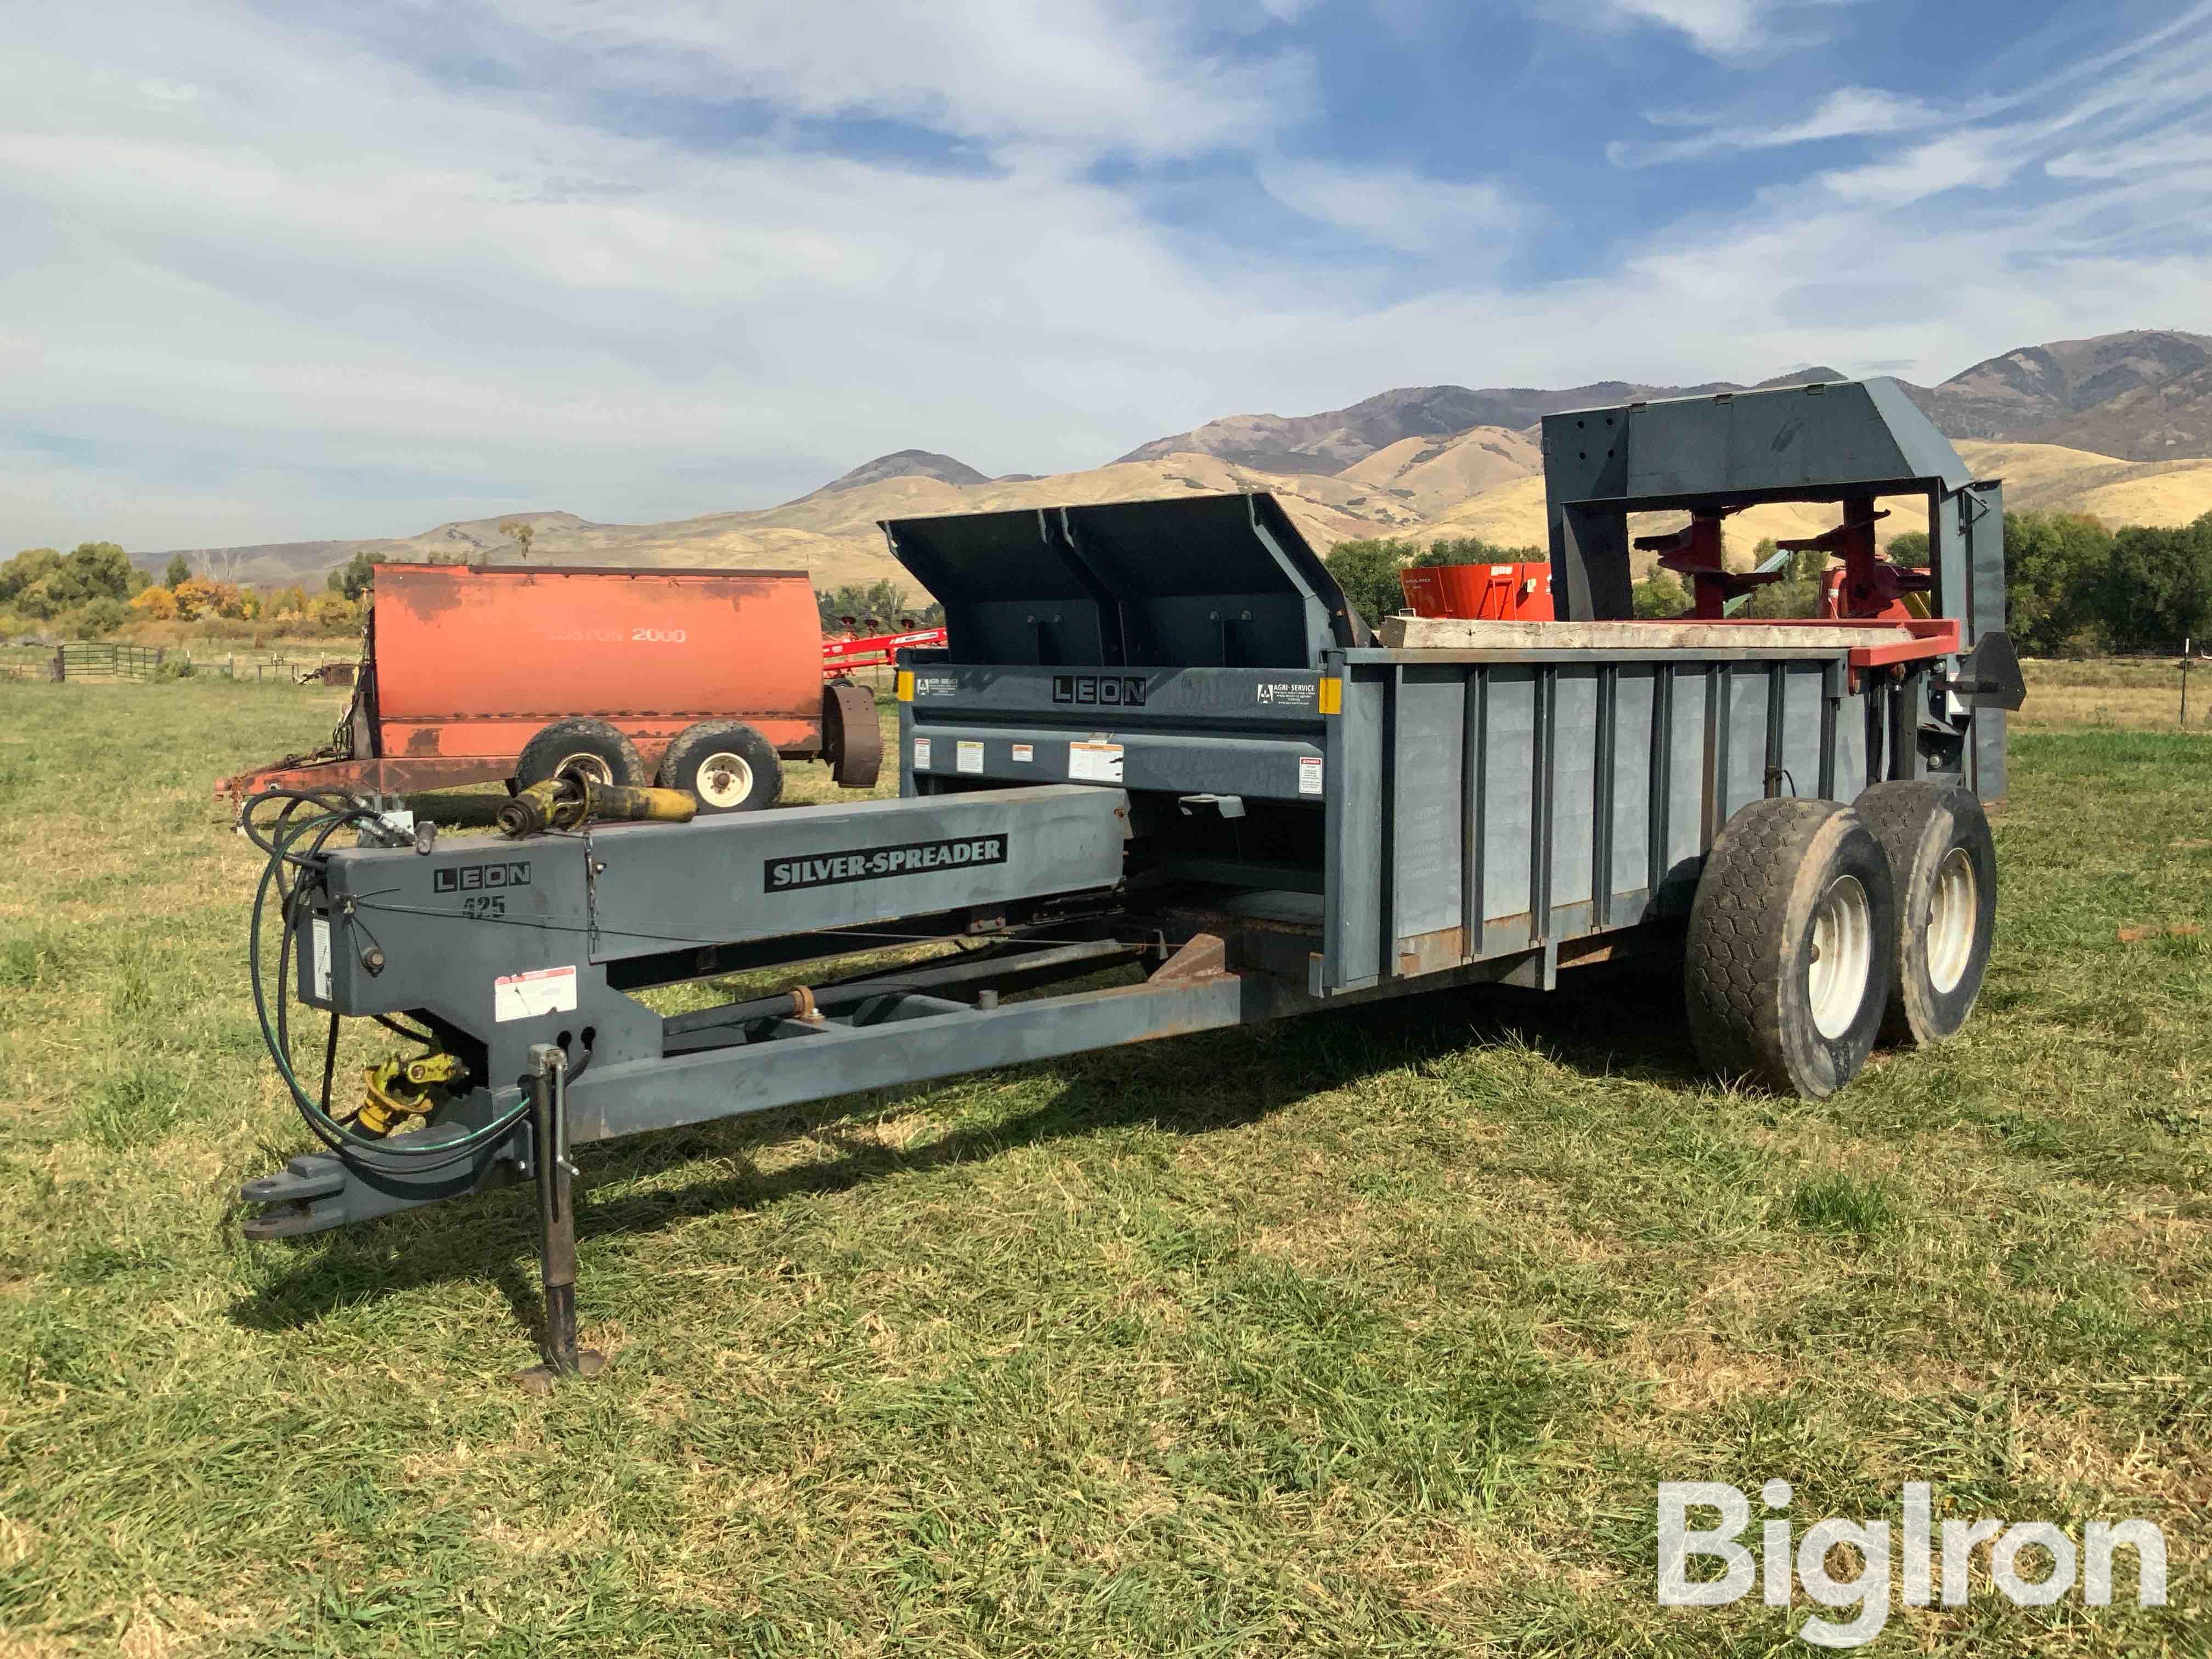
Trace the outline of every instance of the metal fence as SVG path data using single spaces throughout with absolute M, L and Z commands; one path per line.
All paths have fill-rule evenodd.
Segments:
M 294 653 L 283 651 L 235 652 L 196 657 L 188 647 L 146 646 L 115 641 L 0 641 L 0 681 L 106 683 L 142 683 L 170 677 L 217 677 L 237 681 L 270 682 L 341 689 L 352 686 L 358 666 L 357 658 Z
M 354 657 L 297 656 L 277 651 L 263 653 L 228 653 L 220 660 L 210 659 L 198 664 L 198 672 L 235 680 L 272 680 L 305 684 L 351 685 L 358 660 Z
M 36 647 L 11 643 L 0 643 L 0 680 L 50 680 L 53 678 L 56 652 L 51 646 Z
M 52 678 L 57 680 L 145 681 L 154 679 L 167 657 L 167 647 L 148 647 L 101 641 L 68 642 L 57 648 L 52 661 Z

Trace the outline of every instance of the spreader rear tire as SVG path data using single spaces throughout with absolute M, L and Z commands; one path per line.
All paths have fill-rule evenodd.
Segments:
M 684 730 L 670 745 L 661 761 L 658 779 L 661 787 L 684 791 L 696 798 L 702 815 L 760 810 L 774 805 L 780 796 L 782 780 L 780 761 L 775 749 L 759 731 L 741 720 L 726 720 L 699 722 Z
M 608 722 L 591 718 L 574 718 L 556 721 L 538 732 L 526 744 L 515 763 L 514 782 L 519 788 L 528 788 L 568 769 L 604 784 L 622 787 L 641 787 L 647 778 L 641 757 L 630 738 Z
M 1871 1053 L 1887 1005 L 1895 956 L 1896 908 L 1890 866 L 1881 843 L 1855 812 L 1832 801 L 1771 799 L 1750 803 L 1729 820 L 1709 854 L 1693 900 L 1686 944 L 1686 1000 L 1689 1030 L 1701 1061 L 1725 1079 L 1746 1079 L 1777 1093 L 1824 1099 L 1852 1079 Z
M 1986 817 L 1976 795 L 1962 786 L 1899 781 L 1875 785 L 1861 795 L 1854 806 L 1881 842 L 1889 860 L 1898 900 L 1899 922 L 1896 974 L 1880 1037 L 1884 1043 L 1927 1045 L 1956 1034 L 1972 1011 L 1985 973 L 1993 942 L 1996 892 L 1996 851 Z

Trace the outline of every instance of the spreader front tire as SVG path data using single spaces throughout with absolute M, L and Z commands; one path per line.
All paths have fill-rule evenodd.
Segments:
M 1880 842 L 1856 813 L 1835 802 L 1772 799 L 1750 803 L 1727 822 L 1709 854 L 1694 896 L 1686 944 L 1686 1001 L 1689 1030 L 1702 1063 L 1725 1079 L 1745 1079 L 1777 1093 L 1824 1099 L 1851 1080 L 1873 1050 L 1889 998 L 1895 958 L 1896 905 L 1889 863 Z
M 608 722 L 587 717 L 558 720 L 542 729 L 527 742 L 517 760 L 514 781 L 518 788 L 529 788 L 567 770 L 605 785 L 621 787 L 641 787 L 647 779 L 641 757 L 629 738 Z
M 1984 977 L 1993 943 L 1996 895 L 1996 851 L 1986 817 L 1976 795 L 1962 786 L 1899 781 L 1875 785 L 1861 795 L 1854 806 L 1881 842 L 1889 860 L 1898 898 L 1899 927 L 1894 981 L 1880 1036 L 1884 1043 L 1927 1045 L 1958 1032 L 1971 1012 Z
M 740 720 L 702 721 L 681 732 L 663 756 L 659 774 L 660 787 L 687 792 L 697 800 L 702 815 L 760 810 L 773 805 L 780 796 L 782 780 L 780 760 L 774 747 L 758 730 Z

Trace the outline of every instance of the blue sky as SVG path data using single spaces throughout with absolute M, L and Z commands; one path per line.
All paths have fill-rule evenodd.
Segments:
M 416 532 L 442 520 L 557 507 L 599 520 L 649 520 L 775 503 L 885 450 L 922 446 L 997 473 L 1096 465 L 1147 439 L 1231 411 L 1310 412 L 1398 385 L 1753 380 L 1810 362 L 1933 381 L 2014 345 L 2136 325 L 2212 329 L 2212 3 L 1856 0 L 1204 0 L 733 4 L 710 0 L 113 1 L 25 9 L 0 53 L 0 549 L 106 535 L 139 549 Z

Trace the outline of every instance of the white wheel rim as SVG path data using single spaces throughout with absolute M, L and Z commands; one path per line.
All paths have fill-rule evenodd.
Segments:
M 753 771 L 744 757 L 728 751 L 719 751 L 702 759 L 695 770 L 694 792 L 703 803 L 723 810 L 738 806 L 750 793 L 753 785 Z
M 1945 855 L 1936 875 L 1925 938 L 1926 960 L 1929 980 L 1937 994 L 1949 994 L 1962 981 L 1971 961 L 1978 924 L 1978 883 L 1972 859 L 1965 848 L 1954 848 Z
M 1814 914 L 1811 960 L 1807 968 L 1808 1000 L 1816 1028 L 1825 1038 L 1838 1039 L 1850 1029 L 1863 1009 L 1873 962 L 1873 933 L 1871 906 L 1863 885 L 1855 877 L 1843 876 L 1835 880 L 1820 896 Z
M 586 751 L 564 757 L 553 770 L 556 777 L 567 774 L 589 779 L 605 787 L 612 787 L 613 780 L 611 768 L 603 757 Z

